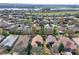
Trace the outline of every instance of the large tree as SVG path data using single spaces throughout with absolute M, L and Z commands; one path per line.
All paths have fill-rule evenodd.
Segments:
M 52 30 L 52 34 L 54 35 L 58 35 L 58 32 L 55 26 Z

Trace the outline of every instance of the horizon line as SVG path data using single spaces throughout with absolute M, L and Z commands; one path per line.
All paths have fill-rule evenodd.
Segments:
M 57 4 L 42 4 L 38 3 L 40 4 L 34 3 L 0 3 L 1 4 L 24 4 L 28 5 L 26 4 L 31 5 L 79 5 L 79 4 L 59 4 L 61 3 Z

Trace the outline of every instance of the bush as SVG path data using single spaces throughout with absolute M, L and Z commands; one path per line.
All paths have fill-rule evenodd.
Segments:
M 9 35 L 9 32 L 5 31 L 3 31 L 2 35 L 7 36 Z
M 40 35 L 44 35 L 45 34 L 45 30 L 43 26 L 39 31 L 38 34 Z
M 79 18 L 79 14 L 76 14 L 75 17 L 78 18 Z
M 22 35 L 23 33 L 20 31 L 9 31 L 10 34 Z

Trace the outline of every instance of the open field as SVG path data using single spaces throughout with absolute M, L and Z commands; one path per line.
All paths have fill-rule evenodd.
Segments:
M 26 12 L 26 14 L 37 15 L 59 15 L 70 14 L 75 14 L 79 12 L 67 11 L 69 12 L 65 11 L 66 12 L 61 11 L 63 12 Z

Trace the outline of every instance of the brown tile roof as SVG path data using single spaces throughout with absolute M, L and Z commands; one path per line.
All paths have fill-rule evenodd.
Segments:
M 71 41 L 68 37 L 60 37 L 59 40 L 59 42 L 62 42 L 64 44 L 65 48 L 69 48 L 74 49 L 77 47 L 74 43 L 75 42 Z
M 79 38 L 72 38 L 75 43 L 79 46 Z
M 41 42 L 39 43 L 43 44 L 43 40 L 42 36 L 38 35 L 36 35 L 32 40 L 31 45 L 33 46 L 37 46 L 36 42 Z

